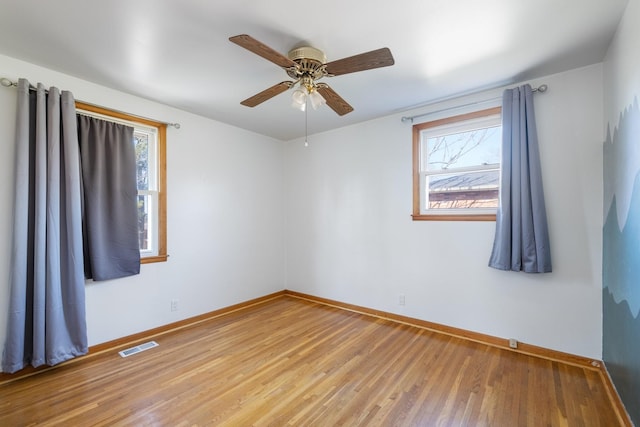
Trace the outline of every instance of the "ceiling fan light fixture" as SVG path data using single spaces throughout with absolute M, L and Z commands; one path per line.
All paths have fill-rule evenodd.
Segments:
M 309 97 L 312 106 L 314 110 L 316 110 L 321 106 L 325 104 L 326 104 L 326 100 L 324 98 L 317 90 L 314 90 L 310 92 Z
M 306 99 L 307 95 L 305 87 L 299 87 L 293 91 L 292 96 L 292 107 L 297 109 L 301 111 L 305 111 L 306 107 Z

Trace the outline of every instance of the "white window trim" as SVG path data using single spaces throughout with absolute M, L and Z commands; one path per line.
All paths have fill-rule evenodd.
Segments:
M 149 226 L 148 233 L 148 237 L 149 249 L 140 249 L 141 257 L 153 257 L 158 256 L 159 252 L 158 223 L 159 225 L 159 179 L 158 140 L 157 129 L 138 125 L 136 122 L 130 125 L 134 127 L 134 133 L 143 133 L 147 135 L 149 143 L 148 150 L 148 160 L 149 164 L 148 171 L 150 171 L 149 180 L 149 186 L 153 189 L 143 190 L 138 190 L 138 196 L 149 196 L 149 207 L 148 211 L 151 218 L 148 219 Z

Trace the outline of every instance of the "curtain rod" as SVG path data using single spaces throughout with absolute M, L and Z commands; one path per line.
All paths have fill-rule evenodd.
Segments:
M 103 107 L 98 105 L 79 100 L 76 101 L 96 107 L 105 109 L 113 111 L 117 113 L 128 115 L 137 118 L 161 123 L 167 126 L 173 127 L 176 129 L 180 129 L 180 123 L 171 123 L 136 115 L 126 112 L 112 109 L 112 108 Z M 0 85 L 6 87 L 17 87 L 18 83 L 4 77 L 0 78 Z M 35 88 L 30 85 L 29 91 L 35 90 Z
M 423 117 L 439 113 L 462 108 L 486 103 L 502 99 L 502 97 L 495 97 L 488 99 L 478 101 L 436 110 L 421 114 L 412 116 L 403 116 L 401 119 L 402 122 L 409 122 L 413 123 L 414 119 Z M 538 92 L 543 93 L 547 91 L 548 87 L 545 83 L 535 88 L 532 88 L 532 92 Z M 430 104 L 424 105 L 423 107 L 437 103 L 443 102 L 456 98 L 450 98 L 437 101 Z M 462 95 L 463 96 L 469 96 L 473 93 Z

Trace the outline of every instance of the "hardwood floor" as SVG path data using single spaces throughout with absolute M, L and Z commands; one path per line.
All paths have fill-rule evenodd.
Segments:
M 160 346 L 123 359 L 113 350 L 31 376 L 0 385 L 0 426 L 45 425 L 84 426 L 92 425 L 231 426 L 607 426 L 621 425 L 609 400 L 599 371 L 529 356 L 437 333 L 424 329 L 287 296 L 281 297 L 153 338 Z

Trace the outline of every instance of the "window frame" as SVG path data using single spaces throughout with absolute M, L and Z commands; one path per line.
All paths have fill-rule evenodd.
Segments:
M 498 114 L 501 115 L 501 107 L 499 106 L 468 113 L 444 118 L 422 123 L 414 124 L 412 129 L 413 183 L 413 206 L 412 219 L 415 221 L 496 221 L 496 213 L 472 213 L 468 212 L 460 213 L 452 213 L 450 212 L 437 214 L 435 213 L 426 214 L 421 212 L 422 193 L 421 188 L 421 132 L 424 130 L 487 117 Z
M 167 124 L 121 112 L 77 101 L 75 102 L 76 109 L 104 116 L 111 118 L 139 124 L 144 127 L 156 129 L 157 135 L 157 172 L 158 188 L 157 195 L 158 209 L 157 214 L 158 218 L 157 229 L 154 233 L 157 235 L 158 245 L 158 255 L 144 256 L 141 251 L 141 264 L 164 262 L 168 260 L 167 245 L 167 202 L 166 179 L 166 134 Z

